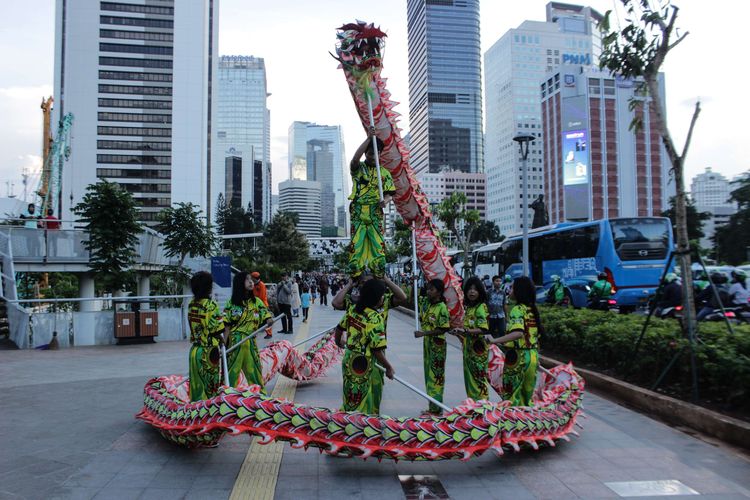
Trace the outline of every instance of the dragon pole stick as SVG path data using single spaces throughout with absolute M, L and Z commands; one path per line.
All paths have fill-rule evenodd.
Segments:
M 450 408 L 420 390 L 410 383 L 399 377 L 394 375 L 393 379 L 400 383 L 428 401 L 438 406 L 446 412 L 450 412 L 452 410 Z M 386 369 L 379 364 L 375 362 L 375 366 L 382 371 L 386 373 Z
M 226 348 L 224 344 L 221 345 L 222 367 L 224 379 L 225 386 L 229 386 L 228 366 L 227 357 L 226 352 L 227 354 Z
M 245 342 L 253 338 L 259 334 L 259 333 L 263 332 L 270 326 L 265 323 L 264 322 L 264 326 L 245 337 L 226 351 L 228 353 L 238 348 Z M 285 315 L 281 314 L 274 318 L 273 319 L 273 323 L 275 323 Z
M 372 145 L 375 156 L 376 169 L 378 182 L 379 195 L 381 203 L 384 199 L 383 190 L 382 179 L 380 171 L 380 158 L 379 160 L 380 153 L 377 147 L 377 139 L 374 135 L 372 138 Z M 368 94 L 367 97 L 370 125 L 373 129 L 375 126 L 374 117 L 371 98 Z
M 328 333 L 334 329 L 332 328 L 327 328 L 329 329 L 324 330 L 309 337 L 294 344 L 293 345 L 295 348 L 308 342 L 315 339 L 320 337 Z
M 418 264 L 416 246 L 416 234 L 417 226 L 415 221 L 412 233 L 412 274 L 413 288 L 415 317 L 415 330 L 420 331 L 419 311 L 418 290 L 418 279 L 417 266 Z

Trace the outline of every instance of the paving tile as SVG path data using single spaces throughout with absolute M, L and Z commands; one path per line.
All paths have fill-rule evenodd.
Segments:
M 141 500 L 181 500 L 187 495 L 188 491 L 187 489 L 165 489 L 147 488 L 138 499 Z
M 147 488 L 154 488 L 177 489 L 184 488 L 188 489 L 192 488 L 196 477 L 195 475 L 175 474 L 168 473 L 161 471 L 148 483 Z
M 80 472 L 73 475 L 64 482 L 62 485 L 73 488 L 99 488 L 103 487 L 107 484 L 114 478 L 116 474 L 112 472 L 102 473 L 94 473 Z
M 134 489 L 132 488 L 143 489 L 149 485 L 157 474 L 155 471 L 154 472 L 144 473 L 118 473 L 106 486 L 107 489 L 113 488 L 114 489 Z
M 94 498 L 100 490 L 99 488 L 79 487 L 66 487 L 60 489 L 52 494 L 49 498 L 51 500 L 88 500 Z M 1 494 L 0 498 L 2 498 Z
M 187 494 L 184 498 L 187 500 L 221 500 L 229 498 L 232 490 L 231 489 L 203 489 L 197 490 L 193 489 L 189 490 Z
M 136 488 L 104 488 L 106 489 L 100 490 L 98 494 L 94 496 L 94 500 L 137 500 L 145 490 Z

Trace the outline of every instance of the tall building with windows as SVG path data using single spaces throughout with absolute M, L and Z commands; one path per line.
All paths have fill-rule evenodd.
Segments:
M 216 111 L 215 115 L 216 143 L 213 149 L 213 162 L 212 174 L 217 181 L 211 183 L 215 188 L 211 198 L 215 200 L 222 191 L 220 180 L 225 173 L 220 167 L 228 157 L 239 157 L 241 164 L 241 183 L 239 187 L 239 204 L 244 208 L 251 204 L 256 215 L 256 224 L 270 221 L 271 205 L 271 191 L 270 132 L 267 83 L 264 59 L 251 56 L 221 56 L 218 62 L 215 103 Z M 229 201 L 228 193 L 224 193 L 225 200 Z
M 737 204 L 729 201 L 732 188 L 730 181 L 720 173 L 712 171 L 712 167 L 706 167 L 705 171 L 695 176 L 692 181 L 690 196 L 698 212 L 707 212 L 711 215 L 704 223 L 702 228 L 704 235 L 700 242 L 702 248 L 713 248 L 712 239 L 717 229 L 729 222 L 730 217 L 737 212 Z
M 140 208 L 140 219 L 148 223 L 154 222 L 159 211 L 175 202 L 191 202 L 210 212 L 213 179 L 210 175 L 214 109 L 212 87 L 216 66 L 218 0 L 207 0 L 146 2 L 141 0 L 99 1 L 87 0 L 57 0 L 54 88 L 55 103 L 54 120 L 59 120 L 66 112 L 74 115 L 71 156 L 62 173 L 61 196 L 61 218 L 72 219 L 71 207 L 80 202 L 88 185 L 103 179 L 117 183 L 134 196 Z
M 289 126 L 288 145 L 288 155 L 290 179 L 315 181 L 321 184 L 321 207 L 320 216 L 323 236 L 345 236 L 347 232 L 347 217 L 349 193 L 347 179 L 349 175 L 342 134 L 340 126 L 320 125 L 315 123 L 295 121 Z
M 641 81 L 613 77 L 609 72 L 583 66 L 562 65 L 543 82 L 540 88 L 542 103 L 542 142 L 544 146 L 544 195 L 551 224 L 568 221 L 583 221 L 607 218 L 646 216 L 660 216 L 668 207 L 668 200 L 674 193 L 674 183 L 669 180 L 670 163 L 659 134 L 658 125 L 651 99 L 639 90 Z M 630 129 L 631 122 L 637 115 L 642 121 L 642 127 L 637 132 Z M 664 76 L 659 74 L 660 93 L 664 99 Z M 640 103 L 633 112 L 629 109 L 631 98 Z
M 290 179 L 279 183 L 279 211 L 297 213 L 299 220 L 297 229 L 310 238 L 321 238 L 321 185 L 319 182 L 307 180 Z
M 596 65 L 601 51 L 601 41 L 597 26 L 602 17 L 598 12 L 588 7 L 550 1 L 546 7 L 546 21 L 524 21 L 520 26 L 505 33 L 484 55 L 486 99 L 486 148 L 485 169 L 487 176 L 487 199 L 488 219 L 495 222 L 503 234 L 513 234 L 522 231 L 524 222 L 522 216 L 524 203 L 529 204 L 544 192 L 543 152 L 545 147 L 542 135 L 542 121 L 539 89 L 547 74 L 562 64 Z M 528 161 L 528 200 L 523 200 L 522 167 L 518 144 L 512 140 L 520 132 L 532 134 L 536 137 L 529 148 Z M 534 212 L 529 210 L 529 226 Z
M 407 0 L 410 144 L 410 164 L 417 174 L 450 170 L 472 173 L 484 172 L 484 152 L 482 128 L 482 97 L 479 0 Z

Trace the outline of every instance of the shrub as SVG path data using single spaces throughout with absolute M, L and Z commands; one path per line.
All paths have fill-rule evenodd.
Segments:
M 672 319 L 664 320 L 652 318 L 644 336 L 637 357 L 633 359 L 634 347 L 647 317 L 639 315 L 619 315 L 608 312 L 549 307 L 540 307 L 545 333 L 541 341 L 542 349 L 562 356 L 582 365 L 602 371 L 616 377 L 650 388 L 675 355 L 683 348 L 682 354 L 659 386 L 666 391 L 681 396 L 689 395 L 692 383 L 688 341 L 682 335 L 678 321 Z M 714 403 L 727 410 L 745 412 L 750 409 L 750 325 L 734 325 L 735 334 L 731 336 L 723 322 L 699 323 L 698 341 L 694 344 L 700 396 L 707 402 Z

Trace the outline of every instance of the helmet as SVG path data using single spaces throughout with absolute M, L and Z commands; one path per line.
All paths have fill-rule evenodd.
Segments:
M 731 275 L 734 280 L 744 283 L 745 282 L 747 277 L 747 273 L 743 270 L 739 269 L 735 269 L 731 271 Z
M 510 274 L 506 274 L 504 277 L 504 282 L 508 283 L 512 282 L 512 278 Z
M 727 283 L 728 279 L 728 277 L 725 272 L 716 271 L 711 273 L 710 277 L 713 284 L 723 284 Z
M 607 278 L 607 274 L 604 272 L 600 272 L 597 274 L 597 278 L 600 280 L 606 280 Z
M 560 282 L 561 280 L 560 276 L 558 275 L 552 275 L 551 278 L 553 282 Z
M 677 280 L 678 278 L 676 274 L 674 273 L 667 273 L 664 279 L 665 283 L 671 283 Z

